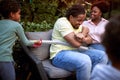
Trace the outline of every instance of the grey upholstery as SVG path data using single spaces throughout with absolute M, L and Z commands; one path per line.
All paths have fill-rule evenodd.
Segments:
M 42 61 L 42 66 L 43 66 L 46 73 L 47 73 L 48 77 L 53 78 L 62 78 L 67 77 L 71 75 L 71 72 L 64 70 L 60 68 L 58 68 L 54 66 L 51 64 L 51 60 L 49 58 L 49 54 L 50 54 L 49 50 L 50 44 L 43 44 L 38 48 L 30 48 L 30 50 L 38 59 Z M 48 30 L 50 31 L 42 32 L 26 32 L 26 36 L 29 37 L 27 38 L 32 40 L 37 39 L 50 40 L 51 38 L 52 30 Z
M 42 61 L 44 68 L 50 78 L 62 78 L 67 77 L 71 75 L 71 72 L 64 70 L 60 68 L 58 68 L 52 65 L 50 60 L 47 59 L 47 60 Z
M 50 58 L 49 57 L 49 46 L 51 45 L 47 44 L 42 44 L 40 47 L 36 48 L 30 48 L 33 53 L 35 54 L 38 59 L 43 60 Z M 26 37 L 27 35 L 28 39 L 33 40 L 41 40 L 39 39 L 46 40 L 50 40 L 51 38 L 52 30 L 48 30 L 50 31 L 42 32 L 26 32 Z

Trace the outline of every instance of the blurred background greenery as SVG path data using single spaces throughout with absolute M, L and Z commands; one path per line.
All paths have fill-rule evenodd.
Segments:
M 67 9 L 74 4 L 81 4 L 85 6 L 87 12 L 87 16 L 86 19 L 89 19 L 90 9 L 91 4 L 95 1 L 99 1 L 97 0 L 17 0 L 20 2 L 21 6 L 21 23 L 23 26 L 26 32 L 27 31 L 43 31 L 47 30 L 52 29 L 57 18 L 58 18 L 65 15 L 65 13 L 66 9 Z M 104 16 L 107 20 L 108 19 L 114 15 L 119 14 L 120 14 L 120 8 L 119 3 L 120 5 L 120 0 L 104 0 L 107 1 L 110 3 L 110 9 L 108 13 L 104 14 Z
M 21 21 L 23 24 L 23 28 L 24 26 L 25 31 L 43 31 L 53 28 L 53 26 L 57 18 L 58 18 L 65 15 L 65 13 L 66 9 L 67 9 L 74 4 L 81 4 L 85 6 L 87 13 L 87 18 L 85 19 L 89 18 L 90 8 L 91 4 L 95 1 L 98 1 L 96 0 L 19 0 L 21 4 L 22 14 L 21 14 L 22 16 Z M 112 1 L 108 0 L 108 1 L 110 4 L 110 10 L 109 12 L 105 14 L 105 18 L 109 19 L 112 16 L 120 13 L 120 5 L 119 7 L 120 1 L 118 0 L 113 0 L 115 1 L 111 0 Z

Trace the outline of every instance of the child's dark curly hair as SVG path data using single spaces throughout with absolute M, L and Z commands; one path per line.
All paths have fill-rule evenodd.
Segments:
M 15 0 L 1 0 L 0 3 L 0 13 L 5 19 L 9 18 L 9 16 L 11 12 L 15 13 L 16 12 L 20 9 L 20 4 Z
M 66 16 L 68 20 L 71 14 L 73 17 L 79 16 L 77 15 L 81 14 L 85 14 L 85 10 L 83 6 L 81 5 L 73 5 L 72 7 L 67 10 L 66 15 Z
M 106 48 L 107 53 L 110 58 L 111 59 L 115 61 L 119 61 L 118 60 L 120 61 L 120 15 L 116 15 L 118 16 L 113 17 L 110 19 L 108 24 L 106 25 L 105 32 L 102 38 L 102 43 Z
M 95 6 L 99 8 L 102 13 L 105 13 L 109 11 L 110 5 L 109 7 L 109 2 L 105 1 L 97 1 L 93 3 L 91 7 L 91 9 Z

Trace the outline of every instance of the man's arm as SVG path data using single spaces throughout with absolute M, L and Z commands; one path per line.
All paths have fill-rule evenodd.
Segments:
M 75 34 L 76 33 L 72 32 L 70 33 L 65 36 L 64 37 L 65 40 L 74 47 L 77 48 L 79 48 L 80 47 L 82 43 L 76 40 L 75 38 Z
M 75 35 L 76 40 L 79 40 L 77 41 L 82 42 L 83 38 L 87 37 L 89 32 L 89 29 L 86 27 L 82 27 L 82 32 L 80 32 L 76 34 Z

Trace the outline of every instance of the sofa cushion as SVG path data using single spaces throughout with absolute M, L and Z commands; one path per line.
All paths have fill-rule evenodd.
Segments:
M 43 65 L 44 68 L 50 78 L 62 78 L 70 76 L 72 73 L 63 69 L 59 68 L 56 67 L 51 64 L 51 60 L 47 59 L 49 60 L 46 60 L 42 61 Z
M 34 54 L 35 54 L 38 59 L 43 60 L 48 58 L 49 56 L 49 50 L 50 44 L 42 44 L 40 47 L 36 48 L 30 48 L 30 49 L 33 53 Z M 28 39 L 33 40 L 41 40 L 39 39 L 46 40 L 50 40 L 51 38 L 52 30 L 48 30 L 50 31 L 40 32 L 26 32 L 26 35 Z

